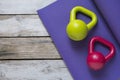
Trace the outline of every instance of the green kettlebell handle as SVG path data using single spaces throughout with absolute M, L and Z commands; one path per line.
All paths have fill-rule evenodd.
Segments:
M 70 21 L 72 21 L 76 19 L 76 13 L 79 12 L 80 12 L 90 17 L 91 17 L 92 21 L 87 24 L 88 30 L 89 31 L 96 25 L 97 21 L 97 17 L 95 13 L 81 6 L 77 6 L 73 8 L 70 14 Z

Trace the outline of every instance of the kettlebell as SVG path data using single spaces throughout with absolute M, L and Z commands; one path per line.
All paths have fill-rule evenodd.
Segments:
M 110 60 L 112 57 L 113 59 L 113 57 L 115 54 L 115 48 L 112 43 L 111 43 L 104 39 L 100 37 L 93 37 L 90 42 L 89 45 L 89 51 L 87 59 L 87 63 L 90 68 L 94 70 L 99 70 L 103 68 L 106 62 Z M 110 49 L 110 53 L 109 51 L 108 55 L 104 56 L 102 53 L 95 51 L 94 50 L 94 46 L 95 42 L 99 42 L 106 46 Z
M 79 41 L 82 40 L 87 36 L 88 32 L 89 31 L 95 26 L 97 22 L 97 18 L 96 14 L 89 10 L 81 6 L 77 6 L 75 7 L 71 10 L 70 17 L 70 21 L 68 25 L 67 26 L 66 31 L 69 38 L 75 41 Z M 84 21 L 76 19 L 76 13 L 79 12 L 80 12 L 90 17 L 91 17 L 92 21 L 91 19 L 91 23 L 90 21 L 87 25 Z

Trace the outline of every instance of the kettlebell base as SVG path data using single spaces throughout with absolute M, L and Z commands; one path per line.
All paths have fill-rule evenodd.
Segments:
M 88 33 L 88 31 L 86 23 L 81 20 L 74 20 L 70 22 L 69 23 L 67 26 L 66 30 L 68 37 L 72 40 L 76 41 L 80 41 L 86 38 L 86 37 Z
M 87 58 L 87 63 L 90 68 L 94 70 L 99 70 L 103 68 L 105 64 L 106 61 L 105 60 L 104 54 L 103 56 L 101 53 L 97 52 L 92 52 L 94 53 L 89 53 L 88 57 Z

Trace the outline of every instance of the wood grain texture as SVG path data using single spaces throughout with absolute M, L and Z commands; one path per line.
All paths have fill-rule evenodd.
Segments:
M 37 14 L 36 10 L 37 12 L 37 10 L 45 7 L 58 0 L 8 0 L 10 1 L 6 0 L 0 0 L 0 14 Z
M 61 59 L 60 54 L 59 56 L 58 52 L 55 47 L 53 43 L 52 44 L 52 40 L 48 37 L 43 37 L 38 38 L 0 38 L 0 59 Z
M 1 37 L 8 36 L 10 37 L 13 36 L 11 37 L 15 36 L 19 37 L 20 36 L 49 36 L 46 30 L 41 21 L 37 15 L 0 15 L 0 37 L 3 36 Z
M 34 60 L 30 61 L 32 60 L 23 61 L 19 60 L 21 61 L 0 61 L 0 80 L 73 80 L 65 65 L 62 60 Z
M 52 41 L 50 38 L 48 33 L 42 23 L 42 22 L 36 14 L 38 9 L 41 9 L 58 0 L 0 0 L 0 80 L 73 80 L 67 68 L 61 59 L 62 59 L 59 54 Z

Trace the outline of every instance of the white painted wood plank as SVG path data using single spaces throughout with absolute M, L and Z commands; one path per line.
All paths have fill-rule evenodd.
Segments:
M 61 58 L 57 50 L 52 42 L 52 40 L 51 39 L 47 37 L 48 38 L 44 37 L 46 38 L 0 38 L 0 59 L 3 59 L 1 60 L 6 59 L 61 59 Z
M 0 80 L 73 80 L 69 72 L 68 71 L 68 70 L 62 60 L 34 60 L 30 61 L 32 60 L 23 61 L 19 60 L 21 61 L 0 61 Z
M 0 0 L 0 14 L 37 14 L 36 10 L 37 11 L 39 9 L 41 9 L 47 6 L 56 1 L 58 0 Z
M 8 15 L 6 16 L 0 15 L 0 36 L 49 36 L 48 33 L 45 28 L 41 21 L 37 15 L 14 15 L 10 16 Z

